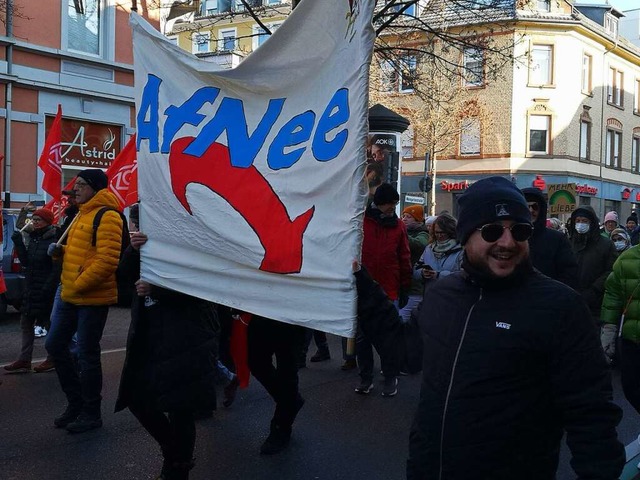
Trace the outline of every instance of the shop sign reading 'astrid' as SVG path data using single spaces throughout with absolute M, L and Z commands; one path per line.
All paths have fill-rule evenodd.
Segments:
M 79 120 L 75 120 L 62 118 L 61 124 L 62 136 L 61 149 L 63 166 L 70 166 L 86 168 L 108 168 L 121 149 L 122 126 L 113 125 Z M 47 117 L 45 124 L 47 136 L 54 117 Z

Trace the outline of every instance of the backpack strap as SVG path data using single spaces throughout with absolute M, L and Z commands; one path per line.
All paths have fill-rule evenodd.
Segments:
M 124 229 L 126 226 L 126 220 L 123 214 L 118 210 L 114 208 L 110 207 L 102 207 L 97 213 L 94 218 L 93 223 L 92 244 L 91 242 L 92 247 L 96 247 L 97 237 L 97 231 L 103 216 L 107 211 L 113 211 L 119 214 L 123 222 L 123 236 L 124 234 Z

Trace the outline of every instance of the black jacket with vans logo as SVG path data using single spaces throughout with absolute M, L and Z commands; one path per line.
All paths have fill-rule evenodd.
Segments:
M 407 476 L 408 480 L 440 479 L 509 480 L 517 479 L 554 480 L 563 430 L 573 457 L 571 464 L 580 479 L 617 479 L 625 463 L 625 447 L 617 440 L 616 427 L 623 413 L 613 402 L 610 376 L 589 310 L 579 295 L 568 287 L 543 275 L 526 265 L 505 280 L 488 279 L 465 263 L 465 272 L 455 273 L 439 281 L 425 296 L 424 301 L 430 307 L 421 311 L 420 325 L 424 341 L 423 381 L 419 404 L 411 431 Z

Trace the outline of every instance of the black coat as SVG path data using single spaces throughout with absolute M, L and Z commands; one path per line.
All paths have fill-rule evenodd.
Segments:
M 127 343 L 127 350 L 115 412 L 125 408 L 133 403 L 145 405 L 151 409 L 167 412 L 179 410 L 207 410 L 216 408 L 215 379 L 215 363 L 217 356 L 219 329 L 218 319 L 214 304 L 197 298 L 159 287 L 153 286 L 152 295 L 148 297 L 134 297 L 131 313 L 132 318 Z M 139 271 L 139 254 L 130 246 L 125 253 L 121 265 L 130 276 Z
M 527 188 L 522 190 L 528 201 L 535 201 L 540 207 L 537 219 L 534 223 L 534 231 L 529 241 L 531 261 L 534 267 L 542 273 L 571 287 L 575 287 L 577 283 L 578 264 L 568 239 L 563 233 L 546 227 L 547 204 L 542 192 L 536 188 Z
M 598 228 L 599 222 L 591 206 L 581 206 L 572 213 L 569 225 L 570 239 L 572 248 L 578 261 L 578 269 L 576 289 L 587 303 L 595 320 L 599 319 L 602 302 L 604 296 L 605 282 L 612 269 L 618 254 L 612 241 L 601 236 Z M 579 234 L 575 231 L 574 224 L 575 216 L 585 216 L 591 220 L 591 230 L 585 234 Z
M 48 317 L 52 309 L 55 293 L 60 280 L 61 266 L 59 262 L 54 262 L 47 252 L 49 245 L 57 241 L 56 229 L 52 225 L 41 229 L 35 230 L 29 233 L 29 244 L 25 246 L 22 234 L 14 231 L 12 238 L 19 258 L 25 273 L 26 285 L 21 308 L 22 313 L 29 316 L 36 316 Z
M 625 463 L 625 447 L 617 440 L 616 427 L 622 416 L 621 410 L 613 403 L 610 375 L 587 307 L 574 290 L 527 267 L 502 283 L 487 282 L 485 287 L 471 280 L 465 272 L 455 273 L 439 281 L 425 296 L 426 309 L 421 312 L 420 325 L 424 340 L 423 380 L 418 408 L 411 431 L 407 476 L 408 480 L 442 479 L 453 480 L 472 478 L 478 480 L 555 480 L 562 433 L 567 431 L 567 441 L 573 456 L 572 465 L 579 479 L 617 479 Z

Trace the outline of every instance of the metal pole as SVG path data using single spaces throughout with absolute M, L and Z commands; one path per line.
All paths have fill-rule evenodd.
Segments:
M 430 215 L 435 217 L 436 213 L 436 183 L 437 161 L 437 157 L 434 151 L 432 158 L 432 183 L 431 198 Z
M 5 109 L 6 113 L 4 134 L 5 138 L 4 152 L 5 156 L 3 181 L 4 199 L 4 206 L 8 209 L 11 205 L 11 141 L 12 97 L 12 81 L 8 80 L 5 91 Z M 13 36 L 13 0 L 6 0 L 6 13 L 5 17 L 6 31 L 6 35 L 10 40 Z M 12 59 L 13 55 L 13 45 L 10 41 L 6 48 L 7 77 L 11 77 L 13 74 L 12 69 L 13 63 Z

